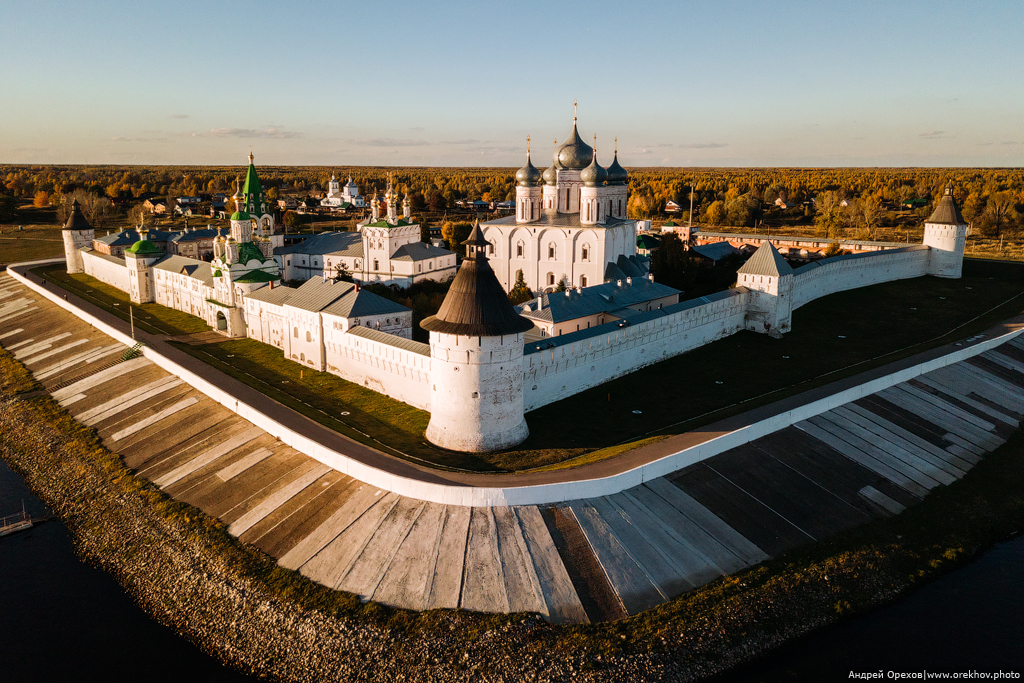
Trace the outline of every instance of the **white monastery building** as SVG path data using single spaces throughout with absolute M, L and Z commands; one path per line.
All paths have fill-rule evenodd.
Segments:
M 371 202 L 371 217 L 358 225 L 358 232 L 332 232 L 314 236 L 295 246 L 275 249 L 274 254 L 286 281 L 303 280 L 316 276 L 330 279 L 347 272 L 356 281 L 399 285 L 405 287 L 424 280 L 446 281 L 456 277 L 456 256 L 453 252 L 421 241 L 421 226 L 412 219 L 408 195 L 402 203 L 403 215 L 398 217 L 398 197 L 389 178 L 386 194 L 387 216 L 380 216 L 380 201 L 375 194 Z
M 283 253 L 280 267 L 265 219 L 266 204 L 252 162 L 228 238 L 218 238 L 213 263 L 165 253 L 142 233 L 121 259 L 92 249 L 94 234 L 76 204 L 63 230 L 68 273 L 84 272 L 127 292 L 135 303 L 152 301 L 197 315 L 228 336 L 248 336 L 280 348 L 288 359 L 331 373 L 430 412 L 426 438 L 445 448 L 476 452 L 511 448 L 529 435 L 525 413 L 744 329 L 776 336 L 790 330 L 793 310 L 823 295 L 887 281 L 925 276 L 960 278 L 967 226 L 948 187 L 925 226 L 924 244 L 824 259 L 793 269 L 767 241 L 740 270 L 735 288 L 697 299 L 678 301 L 678 291 L 657 284 L 646 274 L 618 276 L 624 263 L 636 267 L 634 222 L 624 218 L 625 194 L 624 171 L 599 168 L 595 151 L 580 142 L 574 126 L 570 140 L 557 151 L 554 165 L 541 175 L 529 163 L 517 173 L 518 195 L 516 216 L 476 226 L 465 244 L 467 254 L 437 315 L 422 321 L 430 344 L 411 341 L 411 312 L 349 283 L 330 279 L 327 263 L 300 288 L 279 287 L 282 266 L 287 272 L 298 252 Z M 358 250 L 322 252 L 320 258 L 347 258 L 354 272 L 398 283 L 389 266 L 415 243 L 412 218 L 396 216 L 396 197 L 389 186 L 387 219 L 375 214 L 360 229 Z M 546 293 L 514 309 L 505 295 L 516 270 L 522 270 L 531 288 L 550 288 L 546 275 L 566 273 L 574 286 L 564 293 Z M 430 258 L 455 255 L 439 249 Z
M 344 210 L 350 208 L 364 208 L 366 205 L 364 197 L 359 194 L 358 187 L 349 176 L 347 183 L 342 187 L 333 174 L 329 182 L 327 196 L 319 202 L 321 206 L 327 208 Z

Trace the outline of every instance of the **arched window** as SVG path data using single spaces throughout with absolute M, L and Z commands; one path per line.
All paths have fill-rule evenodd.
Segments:
M 520 240 L 517 244 L 517 252 L 516 254 L 518 258 L 524 258 L 524 243 Z
M 310 331 L 306 331 L 305 335 L 307 343 L 312 341 L 311 333 Z
M 555 277 L 554 273 L 549 272 L 547 276 L 547 283 L 550 287 L 551 286 L 555 284 Z
M 374 259 L 373 264 L 373 270 L 375 271 L 379 271 L 379 261 L 376 259 Z
M 581 275 L 580 278 L 580 286 L 583 287 L 587 287 L 587 276 L 585 275 Z
M 488 255 L 492 257 L 495 253 L 495 246 L 494 242 L 489 241 L 488 246 Z
M 295 327 L 294 328 L 293 334 L 294 338 L 298 338 L 299 336 L 298 329 L 299 328 Z
M 581 260 L 586 262 L 590 260 L 590 248 L 589 244 L 583 244 L 581 251 Z
M 556 259 L 556 246 L 554 242 L 551 243 L 549 243 L 548 250 L 548 259 Z

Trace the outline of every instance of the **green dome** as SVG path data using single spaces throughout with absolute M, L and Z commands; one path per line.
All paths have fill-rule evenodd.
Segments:
M 247 221 L 251 219 L 248 213 L 244 211 L 236 211 L 230 216 L 230 220 L 235 221 Z
M 127 252 L 138 255 L 157 254 L 163 253 L 163 249 L 162 249 L 154 243 L 148 240 L 139 240 L 126 250 Z
M 608 175 L 607 171 L 597 163 L 596 152 L 593 155 L 591 163 L 581 172 L 580 179 L 585 185 L 590 187 L 603 185 L 607 179 Z

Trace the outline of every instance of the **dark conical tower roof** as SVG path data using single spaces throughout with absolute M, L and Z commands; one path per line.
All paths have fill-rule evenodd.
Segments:
M 963 218 L 952 194 L 952 186 L 947 186 L 944 194 L 938 203 L 933 213 L 925 223 L 959 225 L 967 225 L 967 223 Z
M 425 330 L 448 334 L 476 336 L 498 336 L 524 332 L 534 326 L 532 322 L 516 313 L 487 260 L 486 249 L 489 245 L 477 223 L 469 237 L 463 244 L 467 246 L 467 254 L 438 313 L 422 321 L 421 326 Z
M 65 230 L 90 230 L 92 227 L 87 220 L 81 211 L 80 204 L 76 198 L 72 203 L 72 210 L 63 228 Z

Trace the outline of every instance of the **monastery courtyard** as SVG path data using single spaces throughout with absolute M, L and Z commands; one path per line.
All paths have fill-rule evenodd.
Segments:
M 614 495 L 545 505 L 470 507 L 424 502 L 363 484 L 287 446 L 142 356 L 123 359 L 130 350 L 7 274 L 0 275 L 0 344 L 29 368 L 45 390 L 83 424 L 96 428 L 105 445 L 165 492 L 222 520 L 234 535 L 317 582 L 379 602 L 412 609 L 459 608 L 489 612 L 536 611 L 556 622 L 604 621 L 640 612 L 717 578 L 875 518 L 893 515 L 921 500 L 933 487 L 954 482 L 1010 436 L 1024 414 L 1024 341 L 1012 334 L 1021 324 L 1004 324 L 985 335 L 1010 334 L 1000 346 L 831 410 L 698 463 Z M 314 440 L 327 430 L 279 405 L 273 418 L 306 430 Z M 253 390 L 206 367 L 202 372 L 224 390 L 242 397 Z M 488 475 L 459 475 L 418 469 L 412 474 L 451 484 Z M 358 459 L 374 452 L 335 434 L 333 446 Z M 407 477 L 415 467 L 377 453 L 374 464 L 386 463 Z M 539 474 L 551 481 L 581 476 L 579 469 Z M 673 441 L 699 438 L 687 433 L 657 445 L 671 450 Z M 753 417 L 742 416 L 727 421 L 732 429 Z M 72 296 L 70 303 L 99 314 Z M 964 347 L 954 344 L 928 358 Z M 722 433 L 713 424 L 701 433 Z

